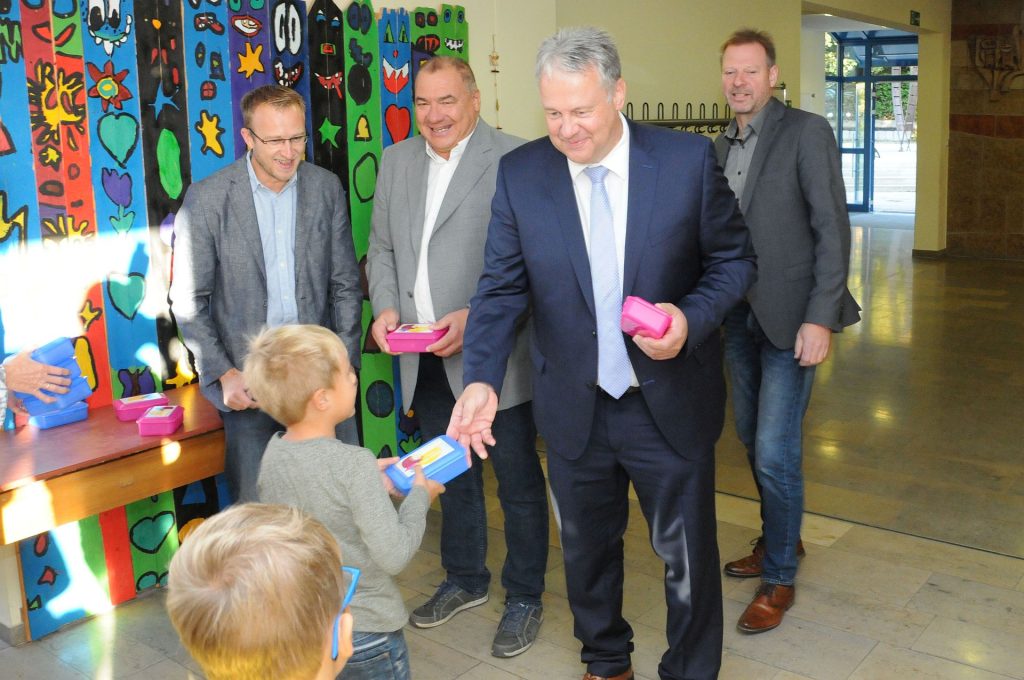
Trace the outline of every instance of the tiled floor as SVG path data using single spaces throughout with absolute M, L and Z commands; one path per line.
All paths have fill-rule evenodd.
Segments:
M 1024 265 L 998 262 L 910 260 L 913 232 L 901 223 L 855 227 L 851 286 L 865 309 L 865 321 L 840 337 L 833 360 L 820 370 L 808 420 L 806 459 L 808 510 L 802 534 L 808 551 L 798 574 L 797 601 L 780 628 L 758 636 L 742 636 L 733 626 L 757 583 L 723 578 L 726 625 L 722 679 L 1024 679 L 1024 560 L 994 553 L 1024 555 L 1024 418 L 1024 365 L 1019 356 L 1024 333 Z M 198 676 L 198 668 L 176 640 L 158 592 L 27 646 L 12 649 L 0 642 L 0 680 L 84 678 L 180 679 Z M 553 532 L 544 621 L 538 642 L 526 654 L 502 661 L 489 656 L 490 640 L 502 610 L 496 587 L 491 601 L 431 630 L 406 630 L 416 680 L 574 680 L 583 672 L 567 606 L 561 557 Z M 624 610 L 635 630 L 637 678 L 655 680 L 657 663 L 665 645 L 662 567 L 649 548 L 643 517 L 635 506 L 626 540 L 627 568 Z M 739 496 L 752 493 L 750 473 L 728 425 L 719 449 L 718 484 L 718 508 L 718 534 L 723 561 L 745 555 L 760 526 L 756 504 Z M 442 578 L 438 553 L 440 515 L 433 510 L 421 551 L 399 579 L 409 605 L 421 603 Z M 500 508 L 489 495 L 492 573 L 497 574 L 504 554 Z M 907 535 L 937 536 L 951 542 L 984 547 L 988 552 Z
M 758 636 L 743 636 L 733 627 L 756 583 L 723 577 L 726 626 L 722 678 L 740 680 L 854 679 L 865 680 L 1024 678 L 1024 561 L 808 514 L 802 531 L 808 554 L 801 563 L 797 601 L 780 628 Z M 163 610 L 163 593 L 157 592 L 32 644 L 17 648 L 0 648 L 0 679 L 131 678 L 178 680 L 201 677 L 197 667 L 180 646 Z M 557 546 L 552 548 L 541 637 L 530 651 L 510 659 L 494 659 L 489 654 L 491 638 L 502 609 L 497 586 L 488 604 L 460 614 L 438 629 L 406 631 L 415 680 L 574 680 L 583 675 L 564 591 L 564 575 Z M 664 610 L 660 563 L 647 544 L 645 523 L 635 503 L 626 543 L 628 561 L 624 609 L 635 630 L 634 666 L 641 680 L 657 680 L 656 665 L 664 647 Z M 722 494 L 718 495 L 719 537 L 723 560 L 743 555 L 758 532 L 757 506 L 751 501 Z M 410 607 L 422 602 L 442 577 L 438 554 L 439 514 L 432 510 L 427 536 L 416 559 L 401 575 L 400 582 Z M 503 556 L 500 508 L 492 511 L 490 565 L 496 574 Z
M 853 250 L 849 287 L 864 309 L 862 321 L 835 338 L 833 357 L 818 370 L 805 430 L 806 509 L 817 513 L 1024 558 L 1024 375 L 1021 340 L 1024 336 L 1024 262 L 912 258 L 913 233 L 908 227 L 914 216 L 853 214 Z M 746 458 L 729 423 L 718 448 L 718 490 L 752 498 L 756 495 Z

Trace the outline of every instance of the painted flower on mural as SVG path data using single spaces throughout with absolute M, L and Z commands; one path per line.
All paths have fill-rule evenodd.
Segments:
M 131 194 L 132 190 L 132 178 L 127 173 L 123 174 L 119 174 L 116 170 L 104 168 L 102 170 L 102 184 L 104 191 L 113 203 L 119 206 L 126 207 L 130 205 L 132 198 Z
M 103 111 L 107 111 L 110 105 L 119 110 L 122 109 L 122 102 L 133 97 L 132 93 L 122 84 L 128 73 L 127 69 L 118 73 L 114 73 L 114 67 L 112 61 L 107 61 L 102 71 L 90 62 L 86 64 L 91 78 L 95 81 L 95 85 L 88 91 L 88 96 L 100 98 Z

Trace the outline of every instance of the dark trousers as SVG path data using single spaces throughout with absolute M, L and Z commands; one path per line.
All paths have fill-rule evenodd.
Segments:
M 574 616 L 576 637 L 583 643 L 581 658 L 595 676 L 611 676 L 624 672 L 630 665 L 633 631 L 622 615 L 624 565 L 623 540 L 629 513 L 628 488 L 631 481 L 648 524 L 652 548 L 665 563 L 666 631 L 669 647 L 658 666 L 661 680 L 717 677 L 722 653 L 723 622 L 714 497 L 714 451 L 707 451 L 696 460 L 686 460 L 676 453 L 658 430 L 641 393 L 630 393 L 617 400 L 598 395 L 590 439 L 582 456 L 574 461 L 560 457 L 557 451 L 548 452 L 548 474 L 560 519 L 568 598 Z
M 258 500 L 257 483 L 260 465 L 267 443 L 276 432 L 283 432 L 287 428 L 257 409 L 247 409 L 238 411 L 219 411 L 224 425 L 225 443 L 225 475 L 232 502 L 253 502 Z M 336 437 L 345 443 L 358 444 L 358 435 L 354 418 L 350 418 L 336 426 Z
M 536 431 L 529 402 L 497 412 L 492 430 L 497 446 L 490 447 L 487 462 L 473 456 L 472 469 L 447 483 L 445 493 L 440 496 L 442 512 L 441 557 L 447 580 L 475 594 L 489 591 L 490 573 L 486 566 L 487 526 L 482 469 L 484 462 L 492 463 L 498 483 L 498 496 L 504 515 L 507 552 L 501 578 L 508 602 L 541 603 L 548 552 L 548 506 L 545 480 L 536 449 Z M 446 433 L 455 401 L 440 358 L 424 353 L 421 357 L 413 404 L 425 440 Z

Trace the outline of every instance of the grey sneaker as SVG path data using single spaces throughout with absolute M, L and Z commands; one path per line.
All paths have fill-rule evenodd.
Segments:
M 488 593 L 475 594 L 465 590 L 455 584 L 445 581 L 439 587 L 433 596 L 420 606 L 415 609 L 410 616 L 410 623 L 419 628 L 430 628 L 443 624 L 452 618 L 458 612 L 487 603 L 489 597 Z
M 518 602 L 507 603 L 492 644 L 492 655 L 496 657 L 505 658 L 520 654 L 528 650 L 532 645 L 536 638 L 543 619 L 543 605 Z

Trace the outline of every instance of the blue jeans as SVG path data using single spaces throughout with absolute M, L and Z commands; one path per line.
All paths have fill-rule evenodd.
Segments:
M 337 680 L 407 680 L 411 677 L 408 650 L 403 631 L 399 630 L 391 633 L 357 632 L 353 633 L 353 653 Z
M 802 467 L 802 423 L 809 403 L 816 367 L 801 367 L 794 358 L 792 348 L 778 349 L 768 340 L 747 302 L 740 302 L 725 318 L 725 354 L 730 380 L 737 435 L 746 448 L 749 461 L 761 500 L 762 529 L 765 549 L 762 580 L 767 583 L 790 585 L 794 584 L 797 568 L 796 551 L 800 533 L 804 498 Z
M 491 429 L 497 444 L 489 449 L 488 462 L 493 465 L 498 484 L 498 497 L 504 513 L 504 524 L 507 552 L 501 577 L 508 601 L 541 604 L 548 553 L 548 503 L 545 479 L 536 449 L 536 429 L 532 417 L 531 404 L 527 402 L 498 412 Z M 442 512 L 441 557 L 447 580 L 472 593 L 484 593 L 489 590 L 490 573 L 486 566 L 487 536 L 488 531 L 483 489 L 482 461 L 474 456 L 472 469 L 447 483 L 445 493 L 440 496 Z M 420 362 L 413 404 L 425 440 L 445 433 L 455 401 L 440 358 L 423 353 Z

